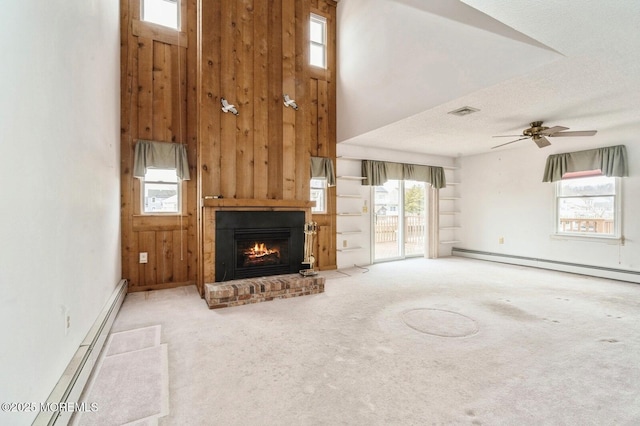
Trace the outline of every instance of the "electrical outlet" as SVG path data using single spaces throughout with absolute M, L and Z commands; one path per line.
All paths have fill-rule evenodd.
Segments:
M 343 247 L 345 247 L 346 249 L 347 245 L 347 240 L 343 240 Z
M 500 237 L 499 240 L 499 244 L 504 244 L 504 237 Z
M 146 252 L 140 252 L 139 255 L 139 262 L 140 264 L 144 264 L 148 263 L 148 253 Z

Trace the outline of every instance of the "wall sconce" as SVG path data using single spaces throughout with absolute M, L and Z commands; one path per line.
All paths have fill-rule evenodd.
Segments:
M 221 98 L 220 100 L 221 102 L 222 108 L 221 108 L 224 113 L 226 113 L 230 112 L 235 115 L 239 115 L 238 111 L 233 104 L 229 104 L 225 98 Z
M 295 110 L 298 110 L 298 106 L 294 99 L 290 99 L 290 98 L 288 94 L 284 94 L 283 97 L 284 101 L 284 105 L 287 107 L 291 107 Z

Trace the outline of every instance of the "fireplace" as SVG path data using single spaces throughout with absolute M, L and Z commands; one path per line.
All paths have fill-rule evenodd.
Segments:
M 294 273 L 299 271 L 302 267 L 304 244 L 304 228 L 305 216 L 304 212 L 282 211 L 217 211 L 216 216 L 215 261 L 215 282 L 246 278 Z

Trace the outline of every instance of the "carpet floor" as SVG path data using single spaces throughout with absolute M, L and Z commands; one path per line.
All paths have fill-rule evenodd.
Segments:
M 169 415 L 158 419 L 160 425 L 415 425 L 443 424 L 480 425 L 640 425 L 640 285 L 564 273 L 453 257 L 435 260 L 419 259 L 377 264 L 369 268 L 327 273 L 326 293 L 210 311 L 193 287 L 128 294 L 113 327 L 114 332 L 161 325 L 161 341 L 168 346 L 169 392 Z
M 94 373 L 83 395 L 83 402 L 97 404 L 97 411 L 80 412 L 70 423 L 75 426 L 119 426 L 124 425 L 147 426 L 158 425 L 157 419 L 168 414 L 168 377 L 167 344 L 160 344 L 161 332 L 160 326 L 156 325 L 111 334 L 99 359 Z

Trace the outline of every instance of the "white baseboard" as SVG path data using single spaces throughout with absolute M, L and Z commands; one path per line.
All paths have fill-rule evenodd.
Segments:
M 452 252 L 453 256 L 463 257 L 496 262 L 547 269 L 597 277 L 639 283 L 640 283 L 640 271 L 627 270 L 614 268 L 604 267 L 560 261 L 497 253 L 457 248 L 453 247 Z
M 92 327 L 74 355 L 46 402 L 49 407 L 55 406 L 64 408 L 57 411 L 41 411 L 32 424 L 36 426 L 67 425 L 74 411 L 64 409 L 65 404 L 73 404 L 78 402 L 108 335 L 114 320 L 123 302 L 128 290 L 128 284 L 126 280 L 121 280 L 98 316 Z

